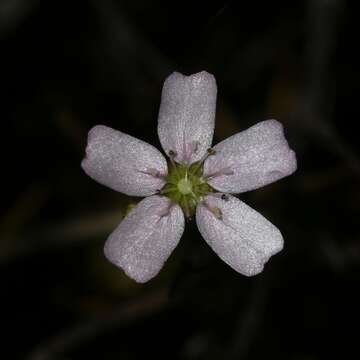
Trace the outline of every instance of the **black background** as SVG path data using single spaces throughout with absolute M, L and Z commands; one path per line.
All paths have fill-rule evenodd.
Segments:
M 282 1 L 197 1 L 81 0 L 77 1 L 1 0 L 0 5 L 0 55 L 1 183 L 0 253 L 1 307 L 1 359 L 265 359 L 290 359 L 303 360 L 358 357 L 359 265 L 360 156 L 358 142 L 359 100 L 358 13 L 353 2 L 334 0 Z M 127 207 L 135 201 L 95 183 L 82 172 L 79 165 L 84 154 L 87 132 L 94 124 L 108 125 L 158 146 L 156 127 L 162 82 L 174 70 L 189 74 L 204 70 L 214 74 L 218 84 L 218 98 L 215 143 L 262 120 L 275 117 L 285 125 L 287 138 L 298 157 L 298 169 L 295 174 L 276 183 L 241 196 L 243 200 L 263 214 L 281 230 L 285 239 L 285 249 L 271 260 L 261 275 L 251 278 L 239 275 L 218 259 L 202 239 L 193 222 L 188 225 L 181 242 L 158 277 L 145 285 L 137 285 L 104 259 L 102 248 L 107 237 L 120 221 Z

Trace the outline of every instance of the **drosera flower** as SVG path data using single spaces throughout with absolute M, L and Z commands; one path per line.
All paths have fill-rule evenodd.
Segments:
M 184 231 L 185 219 L 195 215 L 200 234 L 222 260 L 243 275 L 250 276 L 260 273 L 268 259 L 283 248 L 283 239 L 280 231 L 260 214 L 232 195 L 256 189 L 290 175 L 297 167 L 295 154 L 289 147 L 285 138 L 282 125 L 276 120 L 263 121 L 211 147 L 214 128 L 217 86 L 214 76 L 204 71 L 187 77 L 175 71 L 166 80 L 163 87 L 158 124 L 158 133 L 162 147 L 169 158 L 168 162 L 155 147 L 122 132 L 100 125 L 90 129 L 86 154 L 81 166 L 89 176 L 100 183 L 127 195 L 145 197 L 126 216 L 106 241 L 104 251 L 108 260 L 125 271 L 128 276 L 141 283 L 146 282 L 156 276 L 178 243 Z

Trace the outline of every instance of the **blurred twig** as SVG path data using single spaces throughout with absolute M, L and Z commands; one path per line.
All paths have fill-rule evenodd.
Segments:
M 106 332 L 124 326 L 130 322 L 154 313 L 164 310 L 168 304 L 167 291 L 162 288 L 158 290 L 132 300 L 129 303 L 120 305 L 119 307 L 110 313 L 100 318 L 85 321 L 61 332 L 44 342 L 34 349 L 28 357 L 28 360 L 55 360 L 59 355 L 63 355 L 96 337 L 102 335 Z
M 38 0 L 0 0 L 0 38 L 7 34 L 10 31 L 14 29 L 31 13 L 36 10 L 41 1 Z
M 19 193 L 8 210 L 5 213 L 0 220 L 0 237 L 1 241 L 0 256 L 0 265 L 5 259 L 9 259 L 9 255 L 14 252 L 16 253 L 20 244 L 17 239 L 21 238 L 21 233 L 24 227 L 30 223 L 43 207 L 49 198 L 51 192 L 48 186 L 41 183 L 34 183 L 29 185 L 26 189 Z M 29 241 L 24 242 L 24 247 L 29 246 Z
M 0 265 L 10 262 L 22 256 L 28 256 L 44 250 L 53 250 L 87 242 L 103 235 L 105 240 L 106 234 L 109 234 L 120 222 L 123 214 L 119 211 L 109 211 L 101 213 L 98 212 L 92 216 L 90 215 L 83 216 L 73 220 L 69 220 L 61 223 L 47 225 L 26 233 L 26 238 L 22 239 L 21 235 L 13 236 L 7 238 L 6 244 L 10 244 L 10 246 L 4 246 L 4 241 L 0 253 Z
M 112 0 L 107 0 L 101 1 L 91 0 L 92 5 L 98 18 L 98 23 L 101 28 L 108 54 L 112 57 L 114 68 L 118 74 L 120 74 L 121 83 L 126 85 L 127 92 L 132 91 L 136 92 L 140 90 L 139 84 L 144 84 L 146 77 L 144 76 L 146 72 L 157 79 L 161 79 L 174 69 L 169 59 L 163 55 L 135 28 L 121 11 L 119 4 Z M 129 72 L 129 65 L 133 68 Z M 143 68 L 146 70 L 144 74 Z
M 307 68 L 304 85 L 303 94 L 297 114 L 295 116 L 298 128 L 302 128 L 308 134 L 321 138 L 328 146 L 329 150 L 335 152 L 344 159 L 350 168 L 360 175 L 360 161 L 352 149 L 339 135 L 334 125 L 330 120 L 333 112 L 334 79 L 330 70 L 331 64 L 331 59 L 335 51 L 336 43 L 337 26 L 339 21 L 339 17 L 342 13 L 343 4 L 343 0 L 308 0 L 308 28 L 307 45 L 305 53 L 305 57 Z M 329 89 L 333 90 L 331 93 Z
M 269 282 L 265 274 L 264 274 L 258 278 L 255 283 L 247 305 L 239 312 L 233 336 L 231 340 L 231 345 L 228 349 L 226 356 L 224 358 L 231 360 L 246 358 L 251 346 L 255 339 L 258 328 L 261 324 L 267 302 L 267 296 L 269 288 Z
M 10 208 L 6 212 L 0 220 L 0 233 L 2 236 L 16 233 L 38 213 L 48 199 L 50 192 L 48 186 L 41 183 L 32 183 L 15 198 Z
M 80 119 L 76 117 L 74 113 L 66 109 L 63 109 L 54 115 L 54 123 L 61 132 L 72 144 L 77 151 L 82 155 L 85 153 L 86 138 L 87 137 L 83 135 L 86 134 L 85 127 L 81 124 Z

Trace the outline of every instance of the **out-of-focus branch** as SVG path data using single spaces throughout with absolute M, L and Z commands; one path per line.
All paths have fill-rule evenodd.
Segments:
M 105 239 L 108 234 L 119 224 L 122 218 L 122 213 L 118 211 L 107 211 L 109 212 L 97 213 L 92 216 L 88 215 L 75 219 L 56 224 L 50 224 L 26 233 L 26 238 L 22 239 L 21 235 L 15 235 L 6 239 L 2 239 L 3 243 L 0 252 L 0 265 L 14 260 L 22 256 L 28 256 L 44 250 L 55 250 L 55 249 L 78 245 L 84 242 L 87 242 L 103 235 Z
M 94 338 L 103 334 L 108 331 L 122 327 L 133 321 L 164 310 L 168 304 L 168 300 L 167 291 L 163 288 L 132 300 L 129 303 L 120 305 L 119 307 L 110 313 L 100 318 L 85 321 L 61 332 L 42 343 L 31 352 L 27 359 L 30 360 L 54 360 L 58 356 L 63 355 L 78 347 Z
M 124 98 L 129 97 L 128 105 L 131 110 L 132 103 L 134 107 L 133 111 L 138 115 L 140 106 L 132 101 L 140 96 L 146 87 L 152 87 L 154 83 L 168 75 L 175 67 L 168 58 L 157 49 L 134 27 L 121 10 L 121 5 L 117 2 L 110 0 L 99 1 L 95 0 L 91 0 L 90 2 L 94 8 L 103 39 L 103 44 L 105 47 L 105 54 L 110 60 L 109 64 L 113 66 L 111 70 L 115 76 L 117 83 L 122 85 L 126 90 L 122 95 Z
M 256 333 L 258 328 L 261 324 L 267 302 L 267 296 L 269 288 L 269 281 L 266 277 L 266 275 L 262 275 L 256 282 L 249 298 L 248 304 L 242 310 L 239 314 L 233 336 L 231 340 L 231 344 L 226 355 L 224 358 L 231 360 L 247 358 L 246 357 L 255 338 Z
M 332 55 L 335 51 L 336 43 L 337 26 L 339 21 L 339 15 L 342 15 L 343 0 L 308 0 L 308 25 L 307 46 L 305 50 L 305 58 L 306 64 L 305 81 L 303 89 L 303 94 L 296 116 L 296 124 L 299 129 L 303 129 L 307 135 L 320 138 L 328 145 L 329 150 L 336 153 L 341 156 L 351 169 L 360 176 L 360 161 L 353 150 L 339 135 L 334 125 L 330 120 L 333 112 L 334 94 L 334 79 L 332 78 L 330 68 Z
M 7 33 L 18 26 L 21 21 L 29 15 L 33 11 L 37 8 L 40 2 L 39 0 L 2 0 L 0 3 L 0 38 Z

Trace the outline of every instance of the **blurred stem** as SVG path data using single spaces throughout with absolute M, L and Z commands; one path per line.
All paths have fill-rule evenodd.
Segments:
M 110 313 L 98 319 L 92 319 L 76 325 L 59 333 L 46 341 L 33 350 L 27 358 L 29 360 L 54 360 L 57 356 L 64 355 L 75 349 L 94 338 L 103 334 L 108 331 L 120 328 L 130 323 L 135 320 L 146 317 L 147 315 L 162 311 L 168 306 L 168 298 L 166 289 L 161 288 L 153 292 L 136 298 L 126 304 L 122 304 L 116 309 Z

